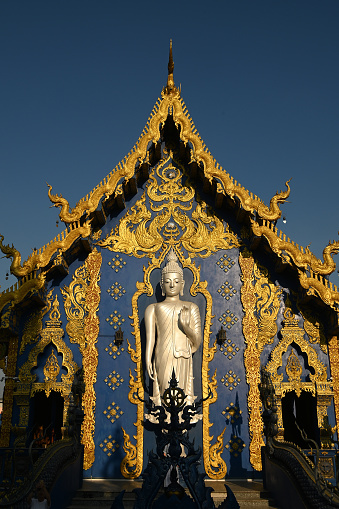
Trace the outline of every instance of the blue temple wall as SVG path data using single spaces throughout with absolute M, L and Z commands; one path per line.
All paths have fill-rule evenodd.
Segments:
M 120 252 L 115 252 L 95 245 L 102 256 L 99 285 L 101 290 L 100 303 L 98 313 L 100 328 L 96 346 L 98 350 L 97 380 L 94 386 L 96 395 L 95 418 L 95 460 L 91 468 L 84 471 L 84 477 L 121 478 L 120 465 L 124 456 L 122 427 L 131 438 L 136 432 L 136 406 L 128 400 L 130 374 L 135 375 L 136 366 L 128 352 L 127 339 L 134 348 L 135 341 L 131 318 L 133 312 L 131 299 L 136 291 L 136 281 L 142 282 L 149 260 L 148 256 L 136 257 Z M 216 370 L 218 400 L 210 408 L 210 435 L 215 439 L 224 431 L 222 457 L 227 465 L 229 477 L 260 477 L 261 473 L 254 470 L 250 462 L 249 450 L 250 442 L 248 408 L 247 403 L 248 389 L 244 361 L 245 342 L 242 327 L 244 313 L 241 298 L 242 280 L 238 254 L 245 247 L 218 250 L 206 258 L 195 257 L 194 262 L 200 269 L 200 280 L 208 282 L 207 289 L 212 298 L 212 318 L 210 346 L 217 340 L 221 325 L 226 331 L 226 342 L 217 345 L 214 358 L 209 365 L 210 379 Z M 266 264 L 270 281 L 283 290 L 276 322 L 278 331 L 271 344 L 264 346 L 261 356 L 261 364 L 266 365 L 270 358 L 270 354 L 279 341 L 283 320 L 284 302 L 288 293 L 297 314 L 299 307 L 293 295 L 296 283 L 290 275 L 277 274 L 271 259 L 268 255 L 257 262 Z M 71 343 L 66 331 L 67 320 L 60 287 L 69 286 L 76 270 L 84 264 L 85 258 L 83 254 L 70 264 L 68 276 L 49 281 L 47 292 L 53 288 L 53 294 L 58 296 L 65 345 L 72 350 L 74 360 L 79 367 L 83 364 L 78 344 Z M 151 271 L 151 283 L 155 293 L 151 296 L 142 293 L 138 300 L 138 311 L 143 355 L 145 350 L 145 327 L 143 318 L 147 305 L 162 300 L 160 285 L 161 268 Z M 185 286 L 183 300 L 195 301 L 199 305 L 203 329 L 206 310 L 206 299 L 200 292 L 194 298 L 190 293 L 193 275 L 190 269 L 184 268 Z M 145 189 L 144 185 L 134 197 L 126 202 L 126 208 L 113 217 L 109 216 L 102 230 L 101 239 L 117 226 L 126 213 L 140 198 Z M 38 365 L 33 371 L 39 383 L 44 380 L 43 368 L 53 348 L 61 368 L 57 381 L 61 381 L 61 375 L 66 372 L 62 366 L 62 356 L 51 344 L 38 357 Z M 202 347 L 194 355 L 194 385 L 197 398 L 201 397 L 201 373 Z M 218 213 L 224 224 L 231 224 L 234 231 L 241 240 L 241 227 L 236 224 L 232 211 Z M 153 435 L 144 432 L 144 467 L 147 460 L 147 452 L 155 446 Z M 328 367 L 328 357 L 318 344 L 312 344 L 320 360 Z M 29 352 L 35 345 L 28 345 L 23 354 L 18 357 L 18 370 L 27 361 Z M 197 447 L 202 447 L 202 428 L 200 422 L 193 433 Z M 123 332 L 123 344 L 119 349 L 114 345 L 115 334 L 120 326 Z M 143 368 L 145 399 L 149 394 L 149 382 L 147 374 Z M 309 370 L 300 354 L 303 365 L 302 381 L 308 381 Z M 286 379 L 285 369 L 290 348 L 283 356 L 283 364 L 280 370 Z M 18 422 L 19 417 L 18 408 L 14 405 L 13 422 Z M 333 403 L 329 409 L 329 421 L 334 425 Z M 190 217 L 198 202 L 194 199 L 191 210 L 186 213 Z M 21 334 L 27 318 L 28 314 L 22 318 Z M 47 312 L 43 319 L 43 329 L 49 317 Z M 300 328 L 303 324 L 303 318 L 299 312 Z

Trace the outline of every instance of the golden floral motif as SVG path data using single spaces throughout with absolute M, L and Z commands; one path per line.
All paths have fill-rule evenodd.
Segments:
M 326 337 L 323 324 L 319 322 L 311 311 L 305 309 L 301 311 L 304 321 L 303 327 L 305 331 L 308 336 L 310 343 L 317 343 L 324 352 L 327 353 Z
M 67 319 L 66 331 L 69 337 L 71 343 L 75 343 L 79 345 L 80 351 L 82 355 L 86 344 L 85 332 L 84 330 L 85 324 L 85 317 L 87 313 L 85 309 L 85 302 L 88 283 L 88 276 L 86 268 L 86 264 L 84 264 L 78 268 L 72 278 L 72 281 L 68 287 L 60 288 L 64 301 L 64 307 Z
M 136 477 L 136 471 L 135 467 L 139 464 L 140 460 L 138 460 L 137 456 L 137 447 L 130 442 L 130 437 L 122 427 L 124 442 L 123 447 L 125 454 L 125 456 L 122 461 L 120 466 L 121 472 L 125 478 L 132 478 Z M 142 465 L 141 468 L 142 470 Z
M 206 472 L 208 476 L 212 479 L 220 479 L 224 478 L 227 472 L 227 467 L 225 462 L 221 457 L 222 452 L 224 447 L 223 442 L 223 438 L 226 428 L 226 426 L 221 434 L 217 438 L 215 443 L 209 446 L 208 456 L 208 460 Z M 208 436 L 209 442 L 213 441 L 213 436 Z M 206 469 L 206 463 L 205 466 Z
M 268 270 L 264 267 L 260 265 L 254 264 L 255 292 L 257 297 L 256 310 L 259 322 L 259 331 L 257 341 L 257 346 L 260 354 L 264 346 L 272 343 L 277 332 L 277 317 L 280 307 L 280 298 L 282 290 L 274 284 L 269 281 L 268 274 Z
M 82 352 L 83 356 L 83 361 L 85 392 L 83 398 L 83 408 L 85 417 L 82 426 L 82 442 L 84 446 L 84 469 L 86 470 L 91 467 L 95 459 L 95 446 L 94 442 L 95 420 L 96 395 L 94 387 L 97 377 L 98 351 L 96 347 L 99 331 L 99 319 L 97 314 L 99 307 L 101 290 L 99 285 L 102 260 L 102 255 L 95 248 L 87 257 L 85 264 L 88 280 L 88 284 L 85 296 L 85 309 L 87 314 L 84 321 L 84 331 L 86 344 Z
M 247 400 L 249 416 L 250 448 L 250 462 L 255 470 L 262 470 L 261 455 L 261 448 L 264 444 L 263 437 L 263 423 L 261 415 L 261 404 L 259 388 L 260 380 L 260 352 L 257 346 L 257 339 L 259 331 L 259 325 L 258 320 L 255 314 L 257 299 L 254 283 L 254 260 L 250 252 L 245 251 L 239 255 L 239 262 L 242 273 L 241 277 L 243 282 L 241 293 L 241 299 L 244 311 L 243 324 L 243 331 L 246 347 L 244 354 L 244 359 L 246 374 L 246 380 L 249 386 L 248 398 Z
M 276 319 L 280 308 L 280 301 L 281 289 L 269 281 L 267 269 L 255 263 L 251 253 L 245 250 L 238 260 L 241 267 L 243 284 L 241 292 L 241 297 L 244 311 L 243 326 L 243 331 L 246 344 L 244 355 L 247 382 L 249 386 L 248 401 L 250 441 L 250 461 L 255 470 L 261 470 L 261 447 L 263 443 L 263 424 L 261 416 L 261 403 L 259 390 L 260 376 L 260 355 L 265 345 L 272 343 L 277 331 Z
M 44 381 L 47 382 L 56 382 L 58 375 L 60 371 L 60 367 L 56 356 L 55 355 L 54 351 L 52 351 L 52 352 L 48 358 L 45 365 L 43 370 L 44 372 L 45 377 Z
M 337 336 L 333 336 L 328 343 L 328 350 L 330 363 L 331 373 L 333 384 L 333 389 L 334 403 L 336 419 L 337 427 L 339 422 L 339 347 L 338 340 Z
M 49 304 L 42 309 L 37 311 L 30 315 L 29 319 L 27 321 L 24 326 L 22 338 L 20 345 L 20 350 L 19 354 L 21 355 L 24 351 L 27 345 L 34 343 L 38 340 L 42 330 L 42 321 L 45 314 L 49 311 L 51 304 L 50 302 L 47 303 Z
M 139 201 L 133 206 L 127 212 L 116 227 L 102 240 L 98 242 L 98 246 L 105 247 L 114 252 L 122 252 L 140 258 L 146 255 L 151 255 L 160 249 L 163 241 L 159 231 L 169 219 L 168 213 L 160 214 L 154 218 L 149 227 L 145 225 L 151 218 L 151 213 L 147 208 L 145 203 L 146 197 L 145 192 Z M 132 229 L 134 225 L 138 225 L 136 229 Z
M 295 391 L 299 398 L 301 391 L 301 381 L 302 367 L 298 358 L 292 348 L 289 356 L 287 360 L 286 368 L 285 368 L 288 379 L 290 383 L 291 389 Z
M 125 215 L 117 226 L 102 240 L 97 244 L 116 252 L 123 252 L 140 258 L 146 255 L 152 257 L 163 245 L 165 232 L 161 235 L 161 230 L 173 219 L 173 224 L 166 234 L 173 239 L 176 225 L 181 228 L 182 233 L 176 243 L 183 246 L 187 251 L 190 257 L 199 256 L 204 258 L 221 249 L 229 249 L 240 245 L 236 235 L 211 211 L 203 201 L 197 204 L 196 209 L 192 211 L 192 220 L 185 212 L 192 209 L 192 203 L 195 193 L 194 189 L 188 181 L 184 187 L 181 183 L 182 173 L 179 168 L 179 162 L 174 166 L 170 163 L 173 155 L 171 151 L 169 156 L 160 162 L 156 169 L 151 172 L 146 192 L 129 211 Z M 150 201 L 151 210 L 159 213 L 153 217 L 146 205 L 146 193 Z M 159 184 L 155 174 L 161 179 Z M 180 232 L 176 230 L 176 236 Z

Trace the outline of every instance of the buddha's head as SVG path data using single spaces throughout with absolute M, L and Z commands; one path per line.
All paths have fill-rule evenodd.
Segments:
M 162 295 L 170 296 L 183 295 L 184 283 L 183 275 L 183 271 L 177 261 L 178 259 L 172 247 L 168 254 L 167 259 L 168 261 L 162 271 L 161 279 L 160 284 L 162 291 Z

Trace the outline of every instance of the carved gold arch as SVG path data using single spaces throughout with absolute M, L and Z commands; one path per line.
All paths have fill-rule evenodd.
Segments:
M 64 405 L 63 424 L 66 425 L 69 400 L 74 374 L 78 368 L 77 364 L 74 362 L 72 352 L 67 346 L 63 340 L 64 331 L 61 326 L 59 303 L 57 295 L 53 298 L 53 290 L 51 290 L 47 297 L 49 313 L 49 320 L 46 321 L 46 326 L 41 332 L 41 339 L 30 352 L 27 360 L 21 367 L 19 371 L 19 384 L 15 394 L 18 401 L 29 393 L 31 397 L 37 392 L 43 391 L 48 396 L 52 390 L 61 393 L 64 398 Z M 62 354 L 63 358 L 62 365 L 66 368 L 67 373 L 61 375 L 61 383 L 54 380 L 47 380 L 44 382 L 35 382 L 36 375 L 31 374 L 32 368 L 37 367 L 38 359 L 38 355 L 43 352 L 46 346 L 51 343 L 54 344 L 58 352 Z M 24 425 L 28 418 L 26 414 L 25 404 L 20 407 L 20 413 L 25 413 L 25 417 L 20 415 L 20 423 Z
M 171 247 L 175 250 L 183 268 L 188 268 L 194 274 L 190 292 L 193 297 L 200 293 L 206 298 L 206 309 L 203 342 L 202 365 L 202 396 L 207 399 L 203 404 L 203 452 L 204 464 L 207 475 L 214 480 L 225 477 L 227 470 L 226 464 L 221 457 L 223 446 L 223 435 L 225 430 L 218 436 L 216 442 L 211 445 L 212 439 L 209 429 L 213 425 L 209 419 L 209 407 L 217 400 L 216 382 L 215 373 L 211 380 L 209 373 L 209 363 L 213 360 L 217 345 L 209 346 L 209 338 L 211 333 L 212 303 L 212 298 L 207 289 L 207 281 L 200 281 L 200 271 L 190 257 L 185 258 L 177 242 L 173 241 L 165 244 L 158 258 L 153 257 L 147 268 L 144 268 L 144 281 L 136 283 L 137 289 L 132 299 L 132 307 L 133 313 L 131 317 L 134 329 L 135 343 L 135 350 L 128 343 L 128 350 L 136 366 L 134 376 L 130 371 L 130 386 L 129 401 L 137 406 L 137 420 L 135 424 L 137 431 L 135 436 L 137 444 L 132 444 L 129 436 L 123 428 L 125 450 L 126 455 L 121 464 L 121 471 L 125 478 L 134 478 L 141 474 L 143 463 L 143 429 L 141 421 L 144 417 L 144 409 L 142 401 L 144 394 L 142 375 L 141 352 L 140 321 L 138 310 L 138 299 L 142 294 L 153 295 L 153 290 L 150 280 L 151 274 L 153 270 L 160 267 Z M 207 398 L 210 389 L 213 397 Z
M 276 391 L 278 410 L 278 423 L 279 431 L 278 438 L 282 439 L 284 431 L 282 417 L 282 399 L 286 392 L 295 391 L 298 397 L 302 391 L 311 392 L 313 396 L 317 396 L 317 407 L 318 425 L 320 429 L 323 425 L 324 418 L 327 413 L 327 408 L 330 404 L 333 396 L 333 382 L 327 380 L 327 373 L 326 366 L 319 359 L 316 351 L 304 337 L 304 331 L 299 325 L 299 320 L 295 318 L 290 308 L 286 307 L 284 313 L 284 325 L 281 331 L 282 338 L 274 349 L 271 354 L 271 358 L 266 367 L 271 376 Z M 282 367 L 283 359 L 283 355 L 293 343 L 299 346 L 300 350 L 306 354 L 309 366 L 314 369 L 314 373 L 309 375 L 311 382 L 303 382 L 299 379 L 293 379 L 288 367 L 286 371 L 289 378 L 289 382 L 283 382 L 283 373 L 278 374 L 278 369 Z

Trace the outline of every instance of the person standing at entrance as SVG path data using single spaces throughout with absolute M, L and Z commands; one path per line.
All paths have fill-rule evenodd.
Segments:
M 31 509 L 49 509 L 51 506 L 51 500 L 50 495 L 46 488 L 43 480 L 40 480 L 36 486 L 36 492 L 35 497 L 32 491 L 27 499 Z

